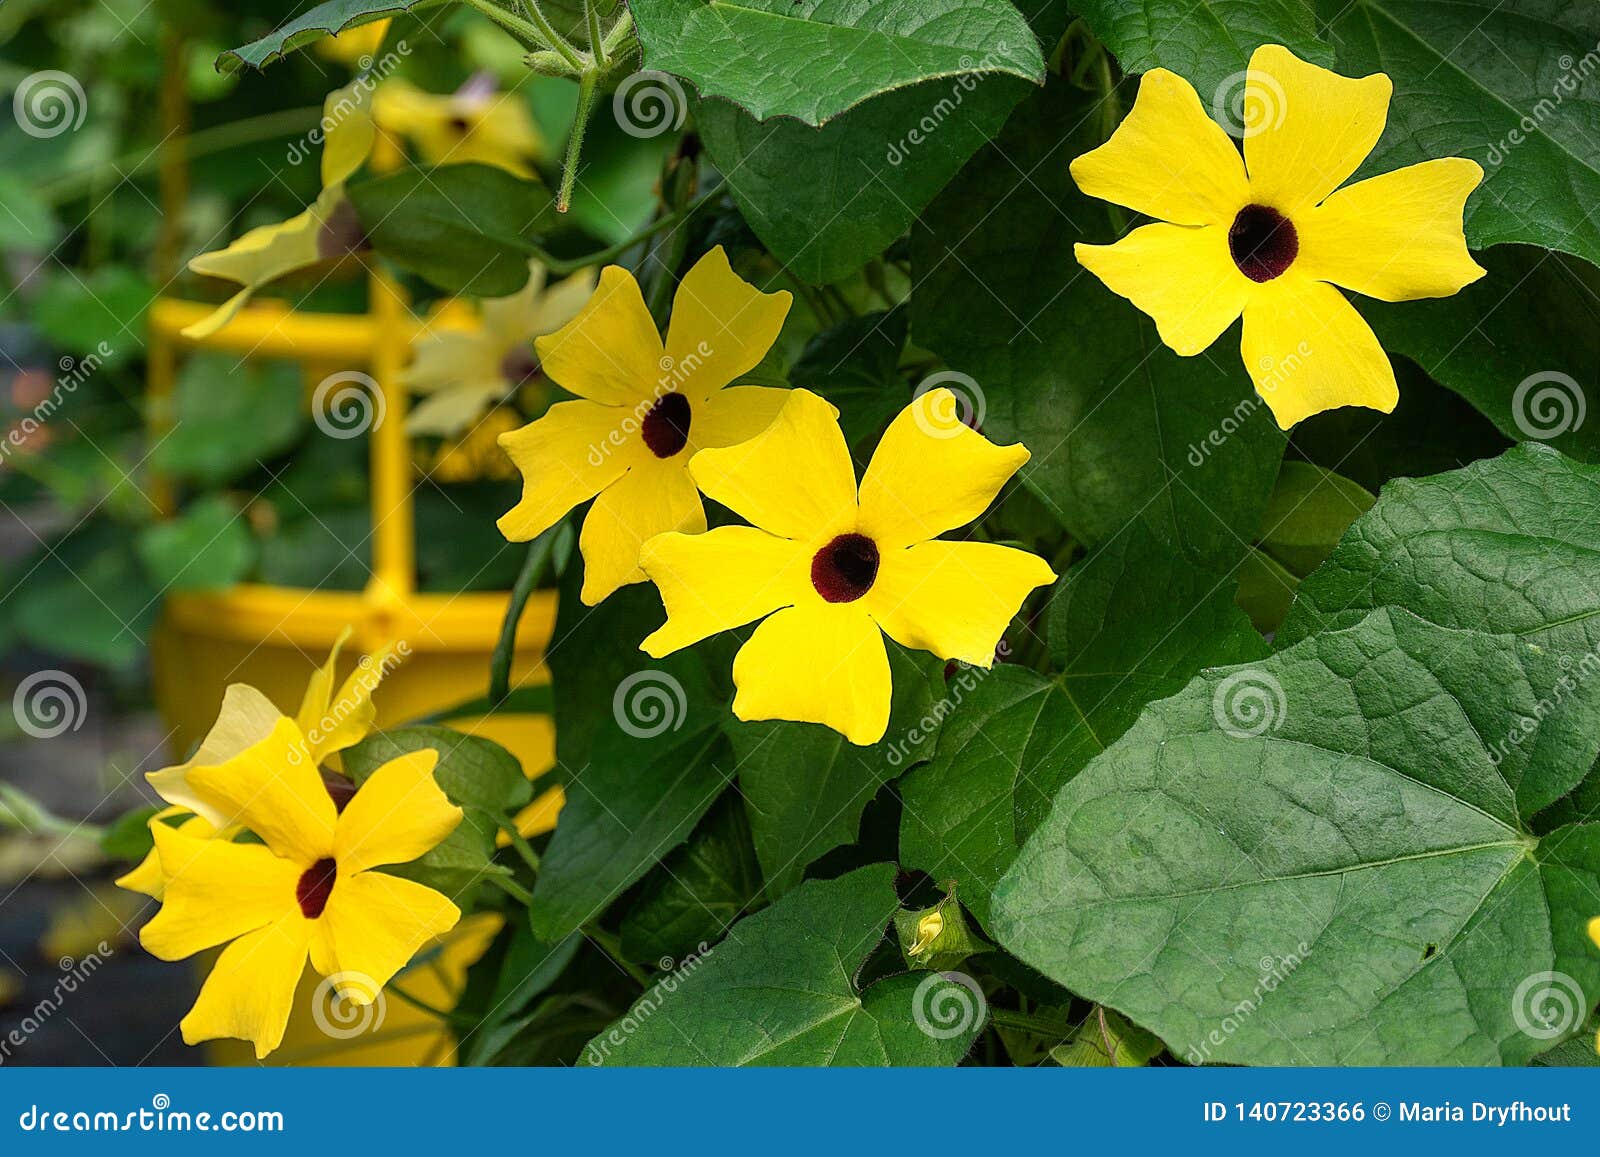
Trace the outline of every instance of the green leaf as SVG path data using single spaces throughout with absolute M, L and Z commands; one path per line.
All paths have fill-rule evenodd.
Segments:
M 514 294 L 527 283 L 529 258 L 539 253 L 535 241 L 557 223 L 553 199 L 544 186 L 518 178 L 498 167 L 470 162 L 427 169 L 408 169 L 351 186 L 347 191 L 373 248 L 403 268 L 450 292 L 497 298 Z
M 1308 463 L 1286 460 L 1262 520 L 1261 547 L 1295 576 L 1303 576 L 1315 570 L 1333 550 L 1353 521 L 1372 507 L 1376 499 L 1365 489 L 1336 473 Z
M 28 182 L 12 174 L 0 175 L 0 203 L 6 207 L 0 214 L 0 252 L 47 253 L 62 231 L 51 207 Z
M 30 568 L 17 587 L 8 595 L 6 608 L 20 637 L 47 653 L 117 668 L 129 667 L 146 656 L 145 633 L 155 620 L 161 596 L 146 580 L 130 541 L 122 529 L 103 525 L 54 545 L 48 556 Z
M 1600 298 L 1600 271 L 1580 261 L 1524 246 L 1499 246 L 1475 256 L 1489 274 L 1452 297 L 1394 304 L 1354 298 L 1386 349 L 1416 360 L 1433 378 L 1468 400 L 1512 440 L 1535 438 L 1588 462 L 1600 461 L 1600 414 L 1588 415 L 1590 400 L 1600 403 L 1600 326 L 1594 325 L 1595 301 Z
M 1075 992 L 1123 1011 L 1192 1063 L 1323 1064 L 1517 1064 L 1550 1047 L 1529 988 L 1557 979 L 1592 994 L 1600 983 L 1600 962 L 1583 932 L 1600 882 L 1600 825 L 1562 828 L 1538 840 L 1525 825 L 1534 810 L 1572 788 L 1600 751 L 1600 684 L 1532 717 L 1563 672 L 1555 656 L 1516 637 L 1445 629 L 1399 611 L 1378 611 L 1352 628 L 1316 636 L 1251 667 L 1205 672 L 1180 694 L 1157 704 L 1057 796 L 1051 813 L 995 892 L 995 932 L 1006 948 Z M 1495 739 L 1521 727 L 1520 745 Z
M 963 987 L 953 994 L 965 998 L 956 1024 L 933 1023 L 940 1034 L 960 1028 L 942 1040 L 917 1026 L 930 1021 L 928 983 L 941 983 L 938 974 L 900 974 L 857 989 L 855 979 L 899 906 L 893 885 L 894 865 L 864 867 L 832 881 L 809 881 L 770 908 L 741 921 L 730 938 L 653 986 L 618 1023 L 592 1040 L 583 1055 L 586 1064 L 827 1066 L 952 1065 L 959 1061 L 983 1026 L 985 1011 Z
M 1051 1050 L 1050 1058 L 1062 1067 L 1139 1067 L 1146 1065 L 1164 1049 L 1163 1041 L 1113 1012 L 1104 1013 L 1105 1023 L 1103 1031 L 1099 1015 L 1092 1015 L 1083 1022 L 1069 1041 Z
M 1202 0 L 1170 4 L 1154 4 L 1141 0 L 1080 0 L 1076 7 L 1096 34 L 1116 56 L 1124 71 L 1138 74 L 1161 66 L 1191 81 L 1203 102 L 1222 123 L 1239 117 L 1245 71 L 1253 50 L 1265 43 L 1285 45 L 1302 58 L 1331 68 L 1334 52 L 1316 36 L 1315 21 L 1307 0 Z
M 701 646 L 654 663 L 636 645 L 661 620 L 660 602 L 650 587 L 626 587 L 595 608 L 584 607 L 576 594 L 581 567 L 570 567 L 560 596 L 558 622 L 548 653 L 553 676 L 558 761 L 570 774 L 561 820 L 545 853 L 530 912 L 534 933 L 546 941 L 557 941 L 596 917 L 620 894 L 687 837 L 732 779 L 732 762 L 720 727 L 726 716 L 725 697 L 712 680 L 707 662 L 720 648 Z
M 100 849 L 109 859 L 138 863 L 153 847 L 153 837 L 149 828 L 150 820 L 162 809 L 153 805 L 135 809 L 124 814 L 113 821 L 106 827 L 99 840 Z
M 620 928 L 624 952 L 631 960 L 660 963 L 660 971 L 671 970 L 671 961 L 680 960 L 719 940 L 755 899 L 761 891 L 761 874 L 751 841 L 750 827 L 743 803 L 735 793 L 725 794 L 687 843 L 664 861 L 660 871 L 650 877 Z
M 533 792 L 518 760 L 509 751 L 489 739 L 438 726 L 417 726 L 383 732 L 370 736 L 342 754 L 344 769 L 359 784 L 385 763 L 417 750 L 432 749 L 440 756 L 433 775 L 442 790 L 453 802 L 498 816 L 514 811 L 529 802 Z
M 847 442 L 855 448 L 880 434 L 889 421 L 911 401 L 911 392 L 897 369 L 908 335 L 908 315 L 902 307 L 891 310 L 872 312 L 853 317 L 811 338 L 789 372 L 789 385 L 818 393 L 839 408 Z
M 808 865 L 830 850 L 855 841 L 864 810 L 883 785 L 931 754 L 941 721 L 952 707 L 941 685 L 944 662 L 921 655 L 915 658 L 896 644 L 888 644 L 893 695 L 885 738 L 871 748 L 854 745 L 833 729 L 815 724 L 777 721 L 749 723 L 730 720 L 726 728 L 733 745 L 740 791 L 744 796 L 769 898 L 786 893 L 800 882 Z
M 813 285 L 835 282 L 854 272 L 906 232 L 922 209 L 981 147 L 992 140 L 1030 86 L 1012 76 L 968 76 L 932 81 L 877 97 L 818 129 L 787 118 L 763 124 L 741 108 L 723 101 L 699 101 L 694 108 L 695 123 L 750 227 L 789 272 Z M 1027 0 L 1024 4 L 1042 41 L 1053 46 L 1067 24 L 1062 0 Z
M 67 271 L 48 280 L 33 308 L 33 320 L 56 348 L 81 358 L 92 371 L 105 366 L 121 366 L 144 348 L 144 315 L 155 293 L 151 284 L 139 273 L 111 264 L 83 275 Z
M 301 47 L 314 41 L 394 15 L 420 11 L 443 4 L 447 0 L 327 0 L 283 25 L 270 34 L 248 44 L 222 53 L 215 63 L 219 72 L 230 73 L 246 66 L 261 69 Z
M 938 880 L 957 879 L 959 898 L 986 928 L 990 923 L 990 892 L 1046 814 L 1055 792 L 1132 725 L 1145 704 L 1179 690 L 1203 666 L 1244 661 L 1265 654 L 1267 647 L 1234 605 L 1231 584 L 1176 557 L 1169 549 L 1131 531 L 1072 569 L 1060 583 L 1052 603 L 1049 630 L 1054 662 L 1062 672 L 1051 679 L 1023 667 L 1003 665 L 987 675 L 972 669 L 950 684 L 956 708 L 945 721 L 934 760 L 902 781 L 901 859 L 906 866 L 925 870 Z
M 474 1065 L 483 1064 L 500 1051 L 514 1033 L 515 1027 L 512 1023 L 532 1001 L 549 989 L 566 969 L 584 942 L 582 934 L 574 933 L 557 943 L 549 944 L 536 937 L 525 922 L 518 921 L 513 930 L 487 1003 L 487 1012 L 475 1028 L 462 1039 L 463 1062 Z
M 227 587 L 241 580 L 252 567 L 257 548 L 235 502 L 224 495 L 207 495 L 195 501 L 179 517 L 141 529 L 134 545 L 148 575 L 160 590 L 213 590 Z
M 976 73 L 1001 72 L 1041 84 L 1046 64 L 1030 27 L 1009 0 L 880 0 L 872 5 L 841 5 L 817 0 L 631 0 L 646 67 L 692 80 L 705 96 L 727 97 L 759 120 L 785 115 L 817 127 L 870 97 L 922 81 Z
M 492 863 L 497 833 L 505 816 L 531 799 L 531 788 L 514 756 L 493 741 L 442 727 L 422 726 L 374 734 L 341 754 L 345 772 L 359 785 L 386 762 L 413 751 L 432 748 L 440 755 L 433 777 L 448 797 L 466 811 L 463 820 L 447 839 L 413 862 L 384 868 L 386 872 L 421 882 L 452 897 L 463 898 L 488 872 L 504 872 Z
M 1319 14 L 1329 21 L 1326 38 L 1337 47 L 1337 70 L 1350 76 L 1385 71 L 1396 82 L 1385 134 L 1357 177 L 1369 176 L 1436 157 L 1465 156 L 1481 162 L 1487 176 L 1467 205 L 1466 235 L 1475 250 L 1506 242 L 1522 242 L 1570 253 L 1600 265 L 1600 223 L 1590 211 L 1600 197 L 1600 123 L 1591 75 L 1600 38 L 1600 7 L 1557 0 L 1527 0 L 1514 6 L 1449 0 L 1318 0 Z
M 1282 646 L 1316 633 L 1352 624 L 1376 607 L 1400 607 L 1440 625 L 1518 635 L 1531 643 L 1576 658 L 1600 646 L 1600 570 L 1594 563 L 1600 547 L 1600 524 L 1583 513 L 1600 507 L 1600 467 L 1585 466 L 1539 444 L 1528 444 L 1457 471 L 1417 480 L 1396 480 L 1384 488 L 1375 507 L 1355 523 L 1324 566 L 1306 579 L 1278 638 Z
M 1064 84 L 1053 83 L 1018 109 L 995 145 L 981 153 L 929 208 L 913 235 L 912 254 L 918 288 L 911 301 L 913 338 L 973 380 L 986 434 L 998 442 L 1022 441 L 1034 455 L 1020 475 L 1079 540 L 1099 545 L 1135 520 L 1203 566 L 1227 570 L 1250 548 L 1239 528 L 1256 527 L 1277 474 L 1285 441 L 1237 359 L 1237 338 L 1225 334 L 1208 354 L 1183 359 L 1161 344 L 1151 321 L 1075 264 L 1074 242 L 1109 242 L 1117 236 L 1105 203 L 1083 197 L 1069 178 L 1066 161 L 1095 144 L 1089 102 Z
M 152 447 L 151 463 L 175 478 L 210 486 L 229 482 L 289 447 L 299 435 L 305 423 L 300 375 L 293 366 L 282 363 L 248 362 L 241 366 L 232 355 L 203 353 L 192 356 L 184 366 L 177 385 L 173 427 Z

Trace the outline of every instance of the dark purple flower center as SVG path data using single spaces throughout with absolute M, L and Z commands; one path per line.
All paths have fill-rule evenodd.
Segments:
M 1242 273 L 1254 282 L 1265 282 L 1281 276 L 1295 260 L 1299 250 L 1298 234 L 1292 222 L 1277 210 L 1264 205 L 1252 204 L 1240 210 L 1230 228 L 1228 237 L 1231 256 Z
M 644 442 L 657 458 L 669 458 L 680 452 L 687 444 L 691 423 L 691 407 L 688 399 L 680 393 L 672 392 L 664 395 L 656 401 L 642 420 L 641 429 Z
M 811 567 L 811 578 L 816 591 L 829 603 L 852 602 L 864 596 L 873 586 L 879 569 L 880 557 L 877 545 L 870 537 L 857 533 L 847 533 L 836 537 L 815 554 Z
M 521 385 L 530 381 L 540 373 L 541 365 L 532 348 L 525 344 L 519 344 L 509 351 L 502 361 L 500 369 L 502 379 L 513 385 Z
M 303 915 L 308 919 L 316 919 L 322 914 L 330 897 L 338 876 L 336 860 L 328 857 L 319 860 L 303 873 L 296 886 L 296 896 Z
M 317 239 L 318 253 L 322 259 L 327 260 L 366 250 L 369 244 L 364 227 L 352 203 L 347 200 L 340 200 L 322 223 Z

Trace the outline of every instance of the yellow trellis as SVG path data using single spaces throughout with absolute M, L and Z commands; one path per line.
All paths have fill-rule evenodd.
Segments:
M 269 300 L 250 302 L 218 333 L 196 341 L 181 337 L 181 330 L 210 313 L 212 306 L 171 297 L 158 298 L 149 312 L 148 384 L 151 436 L 159 438 L 172 419 L 172 397 L 180 357 L 194 347 L 222 351 L 244 359 L 288 360 L 301 365 L 308 385 L 345 371 L 368 373 L 381 394 L 381 416 L 370 433 L 372 575 L 363 591 L 324 591 L 245 583 L 223 591 L 175 593 L 168 598 L 152 643 L 156 697 L 179 752 L 189 749 L 206 733 L 229 682 L 249 682 L 291 708 L 311 661 L 320 661 L 347 624 L 355 633 L 345 661 L 387 642 L 405 642 L 410 658 L 385 681 L 376 698 L 383 727 L 458 705 L 481 694 L 510 595 L 502 592 L 424 593 L 415 588 L 413 453 L 405 429 L 408 398 L 397 380 L 418 327 L 399 285 L 374 263 L 369 273 L 369 312 L 357 315 L 306 314 Z M 500 713 L 488 718 L 454 720 L 451 725 L 496 739 L 514 751 L 532 776 L 553 763 L 553 731 L 548 717 Z M 536 592 L 522 618 L 512 670 L 513 687 L 548 679 L 542 659 L 554 622 L 554 595 Z M 166 228 L 175 231 L 187 192 L 187 163 L 179 144 L 163 156 L 161 183 Z M 169 141 L 182 141 L 182 68 L 168 68 L 178 93 L 168 103 Z M 370 163 L 379 170 L 397 167 L 402 159 L 394 142 L 381 132 Z M 174 502 L 170 485 L 156 478 L 157 501 L 170 510 Z M 170 263 L 173 244 L 161 247 Z

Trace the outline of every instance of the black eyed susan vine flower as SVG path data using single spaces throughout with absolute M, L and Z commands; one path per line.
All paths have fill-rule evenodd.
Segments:
M 183 330 L 184 337 L 199 341 L 223 328 L 263 285 L 288 274 L 363 250 L 366 237 L 352 204 L 344 195 L 344 184 L 365 162 L 376 142 L 376 128 L 370 112 L 370 84 L 361 78 L 326 97 L 323 118 L 324 141 L 321 162 L 322 192 L 311 206 L 285 222 L 254 228 L 220 251 L 205 253 L 190 260 L 189 267 L 195 273 L 241 284 L 242 289 L 207 317 Z
M 1281 45 L 1263 45 L 1251 56 L 1245 89 L 1243 158 L 1225 131 L 1206 115 L 1191 84 L 1164 68 L 1144 74 L 1134 108 L 1105 144 L 1073 160 L 1070 173 L 1082 191 L 1158 219 L 1111 245 L 1076 245 L 1079 263 L 1154 319 L 1163 342 L 1185 357 L 1204 351 L 1242 314 L 1242 358 L 1259 392 L 1284 430 L 1314 413 L 1350 404 L 1391 412 L 1399 397 L 1392 366 L 1371 329 L 1335 286 L 1390 302 L 1452 295 L 1485 274 L 1467 252 L 1462 224 L 1465 201 L 1484 176 L 1478 163 L 1460 157 L 1429 160 L 1342 187 L 1375 146 L 1384 128 L 1393 84 L 1385 74 L 1350 79 L 1301 60 Z
M 892 693 L 884 633 L 902 645 L 982 667 L 991 666 L 1002 633 L 1030 591 L 1056 578 L 1048 565 L 1032 553 L 992 543 L 939 540 L 936 536 L 976 520 L 1029 455 L 1022 445 L 997 446 L 962 423 L 954 394 L 940 388 L 921 395 L 890 423 L 858 487 L 850 454 L 831 405 L 807 390 L 794 390 L 770 428 L 742 445 L 698 452 L 689 467 L 701 490 L 755 525 L 720 527 L 704 534 L 666 533 L 646 543 L 642 564 L 667 606 L 667 623 L 643 641 L 642 650 L 658 658 L 721 631 L 763 619 L 736 656 L 734 713 L 743 720 L 784 719 L 826 724 L 861 746 L 879 741 L 886 730 Z
M 152 827 L 164 882 L 161 908 L 139 933 L 142 946 L 162 960 L 177 960 L 226 944 L 180 1027 L 187 1044 L 230 1036 L 253 1041 L 258 1059 L 273 1051 L 283 1039 L 296 987 L 308 959 L 321 975 L 346 979 L 345 996 L 356 1004 L 367 1004 L 423 945 L 453 928 L 462 915 L 454 903 L 431 888 L 374 869 L 412 861 L 444 841 L 463 817 L 432 779 L 437 753 L 427 749 L 402 756 L 377 769 L 340 811 L 306 752 L 297 726 L 284 717 L 265 740 L 223 764 L 189 768 L 186 785 L 199 801 L 256 835 L 261 843 L 202 838 L 160 823 Z
M 537 178 L 531 165 L 543 153 L 543 141 L 522 97 L 515 92 L 501 93 L 489 73 L 478 72 L 454 92 L 447 95 L 431 94 L 400 78 L 387 79 L 374 93 L 373 114 L 382 129 L 407 138 L 414 144 L 422 160 L 431 165 L 477 162 L 494 165 L 523 178 Z
M 555 332 L 572 320 L 595 290 L 595 276 L 588 269 L 551 284 L 541 263 L 533 262 L 527 286 L 512 296 L 481 301 L 472 319 L 457 326 L 448 315 L 415 342 L 413 361 L 402 377 L 403 384 L 424 398 L 407 417 L 407 431 L 414 434 L 455 435 L 474 422 L 490 407 L 538 376 L 541 367 L 532 347 L 535 338 Z
M 632 275 L 619 267 L 606 267 L 591 300 L 568 325 L 534 343 L 543 373 L 579 398 L 554 404 L 543 417 L 499 440 L 523 476 L 522 500 L 498 521 L 502 533 L 513 542 L 532 539 L 581 502 L 594 498 L 578 540 L 586 569 L 580 598 L 592 606 L 624 585 L 646 581 L 638 562 L 642 543 L 661 532 L 705 530 L 704 510 L 687 464 L 698 450 L 735 445 L 760 433 L 779 412 L 788 390 L 732 384 L 755 367 L 776 340 L 792 301 L 789 292 L 763 293 L 734 274 L 720 245 L 706 254 L 684 277 L 677 291 L 664 345 Z

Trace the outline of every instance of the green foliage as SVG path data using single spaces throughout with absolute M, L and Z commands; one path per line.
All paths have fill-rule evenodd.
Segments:
M 540 185 L 518 178 L 497 167 L 475 163 L 444 166 L 433 170 L 406 170 L 353 185 L 348 192 L 372 245 L 400 266 L 423 277 L 449 292 L 495 297 L 512 295 L 528 282 L 528 259 L 541 251 L 532 240 L 552 227 L 555 212 L 551 194 Z
M 961 1060 L 981 1026 L 981 1016 L 973 1015 L 964 1031 L 940 1040 L 915 1024 L 922 973 L 893 975 L 858 989 L 855 978 L 897 909 L 892 865 L 873 865 L 832 881 L 810 881 L 775 905 L 739 923 L 737 935 L 655 984 L 614 1027 L 591 1040 L 584 1054 L 585 1063 L 628 1065 L 949 1065 Z
M 305 426 L 300 377 L 291 366 L 280 363 L 243 362 L 227 354 L 207 353 L 195 355 L 185 363 L 177 385 L 171 429 L 152 447 L 151 460 L 156 467 L 176 479 L 212 485 L 232 481 L 290 445 Z
M 1235 528 L 1257 525 L 1277 473 L 1285 441 L 1236 359 L 1219 356 L 1180 357 L 1160 344 L 1153 323 L 1076 266 L 1073 244 L 1113 241 L 1120 231 L 1105 203 L 1080 194 L 1067 173 L 1066 159 L 1098 143 L 1090 102 L 1065 84 L 1055 81 L 1019 107 L 994 145 L 980 154 L 922 215 L 913 237 L 912 254 L 919 285 L 911 300 L 912 336 L 972 379 L 984 404 L 983 431 L 1000 442 L 1023 440 L 1035 454 L 1020 475 L 1077 538 L 1098 545 L 1136 521 L 1201 565 L 1230 568 L 1250 545 Z
M 1573 788 L 1600 751 L 1600 688 L 1577 693 L 1535 719 L 1540 698 L 1563 677 L 1557 658 L 1517 637 L 1441 628 L 1398 610 L 1380 610 L 1349 629 L 1320 633 L 1254 666 L 1204 673 L 1179 695 L 1153 706 L 1128 733 L 1067 786 L 996 892 L 995 933 L 1007 948 L 1055 979 L 1149 1027 L 1191 1063 L 1337 1064 L 1524 1063 L 1546 1045 L 1517 1024 L 1530 1014 L 1508 997 L 1529 976 L 1559 969 L 1587 989 L 1600 981 L 1600 963 L 1583 932 L 1600 874 L 1600 825 L 1568 827 L 1536 839 L 1525 824 L 1535 810 Z
M 330 35 L 356 28 L 390 16 L 421 11 L 443 4 L 446 0 L 327 0 L 289 21 L 268 35 L 243 46 L 226 51 L 217 58 L 216 66 L 219 71 L 232 72 L 247 67 L 261 69 L 302 47 Z
M 703 95 L 728 98 L 762 121 L 775 116 L 790 116 L 816 127 L 873 96 L 922 81 L 977 72 L 1006 72 L 1037 83 L 1043 80 L 1044 61 L 1028 25 L 1009 0 L 886 0 L 869 7 L 771 0 L 635 0 L 631 5 L 648 67 L 685 77 L 701 87 Z M 849 60 L 849 67 L 823 70 L 813 67 L 817 59 Z
M 201 498 L 179 517 L 144 528 L 136 541 L 139 557 L 150 577 L 161 591 L 222 589 L 241 579 L 250 569 L 255 556 L 255 544 L 233 501 L 219 494 Z

